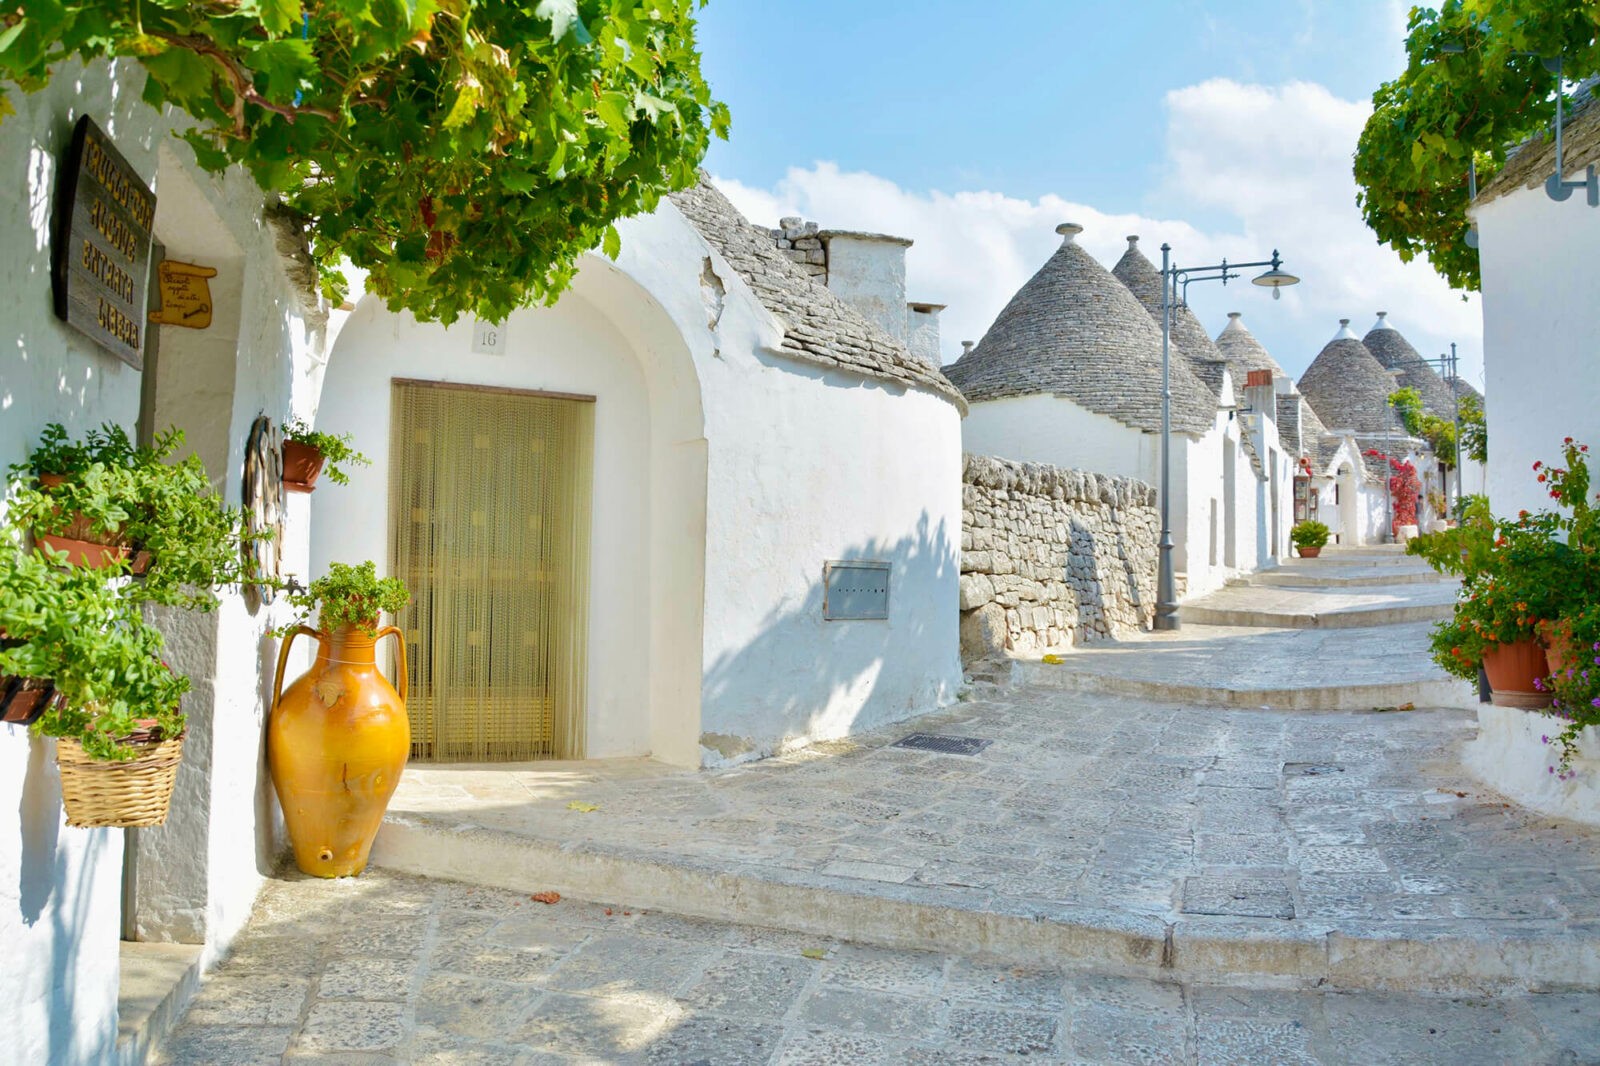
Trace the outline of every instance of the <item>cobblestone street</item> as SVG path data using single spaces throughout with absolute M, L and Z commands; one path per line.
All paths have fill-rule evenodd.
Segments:
M 1594 1062 L 1600 1031 L 1593 994 L 1579 993 L 1473 999 L 1398 992 L 1353 994 L 1216 987 L 1020 967 L 949 955 L 865 947 L 818 937 L 564 900 L 549 906 L 518 894 L 372 871 L 359 879 L 327 882 L 292 877 L 270 884 L 234 957 L 203 988 L 161 1060 L 174 1066 L 292 1062 L 482 1064 L 658 1063 L 745 1066 L 766 1063 L 864 1066 L 907 1063 L 1266 1063 L 1525 1064 Z

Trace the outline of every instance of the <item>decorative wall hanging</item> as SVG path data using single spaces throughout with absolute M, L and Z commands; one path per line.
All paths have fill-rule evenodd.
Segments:
M 212 318 L 212 304 L 207 279 L 215 277 L 218 271 L 214 268 L 165 259 L 157 267 L 157 281 L 161 304 L 160 308 L 149 312 L 149 321 L 159 324 L 199 329 L 209 328 Z
M 282 478 L 282 449 L 279 431 L 271 420 L 262 414 L 253 422 L 247 443 L 243 489 L 246 533 L 251 534 L 270 534 L 265 537 L 256 536 L 248 538 L 243 548 L 249 570 L 259 576 L 275 579 L 280 576 L 285 513 L 285 497 Z M 274 602 L 276 589 L 270 584 L 250 584 L 245 587 L 245 595 L 252 608 Z

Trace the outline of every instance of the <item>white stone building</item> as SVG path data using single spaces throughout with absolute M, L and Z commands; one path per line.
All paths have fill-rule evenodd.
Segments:
M 374 464 L 353 474 L 349 491 L 319 492 L 313 502 L 312 570 L 336 560 L 392 560 L 414 509 L 393 505 L 399 458 L 391 449 L 410 431 L 394 415 L 395 384 L 453 390 L 466 404 L 480 387 L 593 407 L 593 508 L 588 550 L 584 743 L 555 753 L 588 758 L 647 755 L 688 766 L 758 756 L 795 743 L 841 736 L 935 707 L 953 698 L 960 681 L 956 611 L 963 399 L 937 369 L 908 352 L 902 240 L 852 237 L 832 240 L 889 256 L 859 255 L 814 281 L 767 232 L 751 225 L 707 182 L 620 226 L 624 240 L 618 262 L 588 257 L 572 289 L 555 307 L 520 311 L 503 324 L 495 352 L 475 351 L 472 325 L 424 325 L 363 299 L 330 355 L 317 428 L 354 435 Z M 829 620 L 824 616 L 825 568 L 840 561 L 887 565 L 887 619 Z M 488 510 L 512 485 L 485 483 L 478 509 Z M 418 632 L 442 624 L 437 614 L 407 622 Z M 423 602 L 430 596 L 425 575 L 411 573 Z M 846 302 L 832 291 L 833 280 L 847 277 Z
M 1547 506 L 1551 502 L 1533 476 L 1532 463 L 1557 459 L 1565 436 L 1600 446 L 1600 376 L 1596 370 L 1597 339 L 1600 335 L 1600 301 L 1596 301 L 1592 254 L 1600 238 L 1600 208 L 1592 207 L 1583 188 L 1572 190 L 1563 202 L 1550 198 L 1544 184 L 1556 172 L 1553 136 L 1546 134 L 1531 138 L 1512 155 L 1502 171 L 1480 191 L 1471 213 L 1478 229 L 1484 333 L 1484 377 L 1489 445 L 1485 487 L 1495 514 L 1510 515 Z M 1564 180 L 1580 181 L 1589 166 L 1600 164 L 1600 108 L 1591 92 L 1584 92 L 1568 110 L 1564 132 Z
M 1135 237 L 1113 275 L 1075 242 L 1080 226 L 1063 225 L 1063 244 L 1003 309 L 981 342 L 945 371 L 973 404 L 963 428 L 966 451 L 1159 483 L 1161 446 L 1161 329 L 1159 323 L 1159 273 L 1138 250 Z M 1275 384 L 1270 378 L 1253 387 L 1230 365 L 1186 307 L 1175 310 L 1171 361 L 1171 522 L 1180 595 L 1195 595 L 1218 587 L 1232 575 L 1272 564 L 1287 551 L 1287 531 L 1292 521 L 1290 460 L 1276 436 Z

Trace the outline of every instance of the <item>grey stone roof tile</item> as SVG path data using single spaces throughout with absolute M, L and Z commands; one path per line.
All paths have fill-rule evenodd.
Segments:
M 766 309 L 779 319 L 785 328 L 781 353 L 802 362 L 847 370 L 867 376 L 935 392 L 966 412 L 967 404 L 961 393 L 941 372 L 916 357 L 823 286 L 812 281 L 779 250 L 770 235 L 749 223 L 703 173 L 697 186 L 671 194 L 671 200 L 697 230 L 743 279 Z
M 1128 289 L 1072 239 L 1080 228 L 1063 226 L 1064 243 L 1007 304 L 980 343 L 945 371 L 972 403 L 1032 394 L 1057 394 L 1139 430 L 1159 433 L 1161 422 L 1161 334 L 1143 307 Z M 1181 358 L 1171 360 L 1172 427 L 1179 432 L 1199 435 L 1215 426 L 1216 401 Z
M 1230 312 L 1228 324 L 1216 338 L 1215 346 L 1227 361 L 1234 374 L 1236 387 L 1243 388 L 1247 372 L 1257 370 L 1271 370 L 1275 379 L 1288 377 L 1286 372 L 1267 351 L 1242 322 L 1242 315 L 1238 312 Z
M 1297 456 L 1303 454 L 1301 447 L 1301 398 L 1295 394 L 1281 394 L 1276 396 L 1276 422 L 1279 438 L 1286 450 Z
M 1171 309 L 1171 344 L 1189 362 L 1190 368 L 1216 398 L 1221 394 L 1221 369 L 1207 364 L 1224 361 L 1224 357 L 1187 304 L 1176 304 Z M 1126 286 L 1146 309 L 1159 330 L 1162 322 L 1161 289 L 1161 272 L 1138 248 L 1138 236 L 1131 234 L 1127 250 L 1112 270 L 1112 274 Z
M 1438 374 L 1395 327 L 1387 321 L 1387 312 L 1378 312 L 1378 321 L 1362 340 L 1364 344 L 1383 367 L 1399 372 L 1398 385 L 1416 389 L 1427 412 L 1442 418 L 1453 417 L 1455 401 L 1453 393 Z
M 1447 386 L 1464 397 L 1471 397 L 1477 400 L 1481 407 L 1484 401 L 1483 395 L 1477 388 L 1457 376 L 1450 376 L 1445 379 Z
M 1395 380 L 1348 327 L 1348 320 L 1341 320 L 1341 330 L 1322 350 L 1299 380 L 1299 390 L 1324 423 L 1335 430 L 1380 436 L 1387 431 L 1399 437 L 1405 432 L 1387 399 L 1396 387 Z

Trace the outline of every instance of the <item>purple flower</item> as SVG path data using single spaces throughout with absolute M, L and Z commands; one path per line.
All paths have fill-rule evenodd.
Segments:
M 1541 738 L 1542 743 L 1549 744 L 1550 741 L 1548 735 L 1542 735 Z

